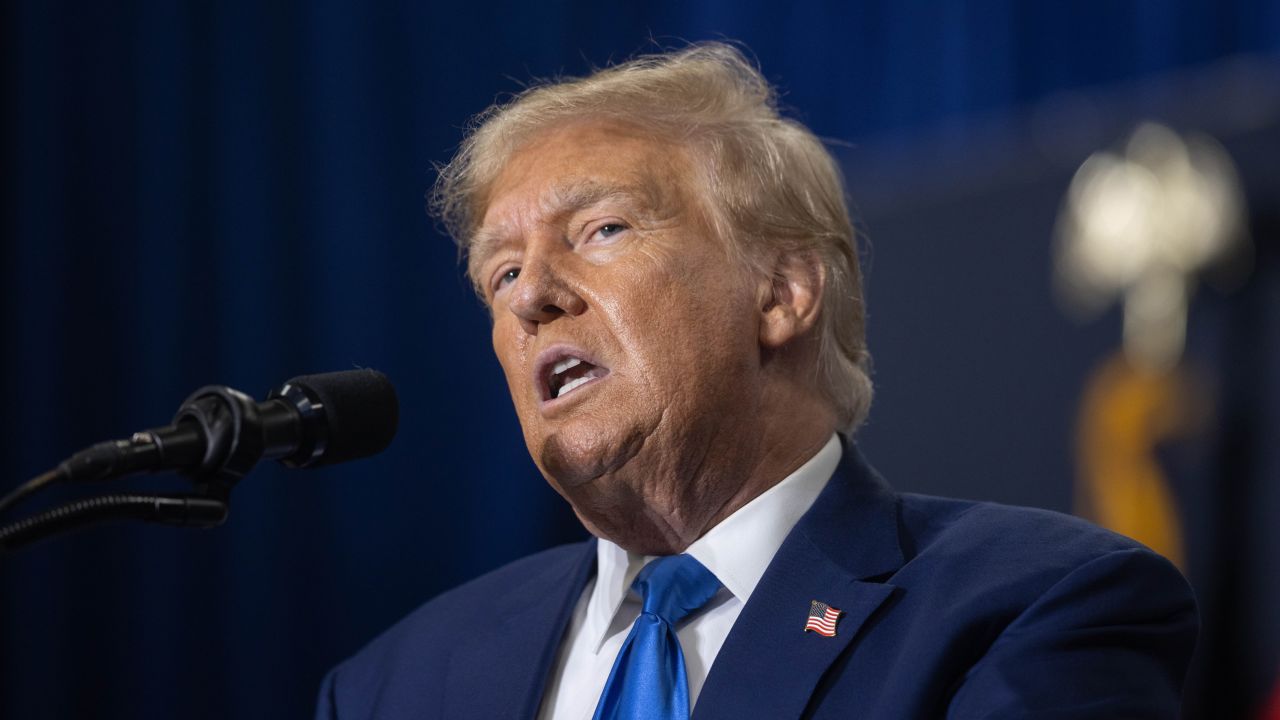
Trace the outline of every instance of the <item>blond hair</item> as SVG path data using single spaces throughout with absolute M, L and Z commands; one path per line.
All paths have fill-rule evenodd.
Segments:
M 818 138 L 800 123 L 779 115 L 775 90 L 734 45 L 709 41 L 668 53 L 645 55 L 587 76 L 535 85 L 503 103 L 496 103 L 474 118 L 455 158 L 441 169 L 429 199 L 430 207 L 465 254 L 488 202 L 487 191 L 515 151 L 535 134 L 558 124 L 590 118 L 623 122 L 685 144 L 700 167 L 714 229 L 746 267 L 766 274 L 771 256 L 814 253 L 825 267 L 826 279 L 819 328 L 818 380 L 836 410 L 841 430 L 850 435 L 864 419 L 871 403 L 870 359 L 865 340 L 865 314 L 856 244 L 839 167 Z

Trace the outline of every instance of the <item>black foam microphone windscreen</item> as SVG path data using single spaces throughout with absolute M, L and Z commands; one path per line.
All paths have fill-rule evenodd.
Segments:
M 398 400 L 393 386 L 384 374 L 370 369 L 355 370 L 300 376 L 289 380 L 287 384 L 303 389 L 312 400 L 321 405 L 328 430 L 327 445 L 322 454 L 310 466 L 330 465 L 373 455 L 385 449 L 394 437 L 398 426 Z

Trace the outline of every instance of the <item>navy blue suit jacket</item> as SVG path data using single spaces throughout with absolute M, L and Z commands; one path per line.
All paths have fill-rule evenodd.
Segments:
M 1193 597 L 1183 577 L 1167 561 L 1136 543 L 1079 520 L 1051 512 L 892 492 L 850 445 L 833 480 L 783 543 L 718 653 L 696 705 L 693 720 L 757 718 L 1171 718 L 1177 716 L 1181 687 L 1198 629 Z M 516 562 L 432 600 L 332 671 L 322 685 L 317 718 L 368 718 L 534 718 L 572 611 L 595 568 L 595 542 L 555 548 Z M 835 638 L 802 631 L 813 599 L 844 610 Z

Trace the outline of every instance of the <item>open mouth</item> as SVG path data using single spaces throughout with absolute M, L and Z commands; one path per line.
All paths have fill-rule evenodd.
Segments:
M 543 387 L 544 391 L 544 400 L 555 400 L 564 397 L 594 380 L 603 377 L 609 373 L 609 369 L 594 364 L 578 356 L 566 354 L 548 364 L 544 371 Z

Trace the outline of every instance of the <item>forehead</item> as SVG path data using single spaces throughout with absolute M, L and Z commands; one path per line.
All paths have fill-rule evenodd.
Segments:
M 660 212 L 684 205 L 691 182 L 691 164 L 684 146 L 619 122 L 587 121 L 544 130 L 515 150 L 490 186 L 479 229 L 470 242 L 472 255 L 483 254 L 492 242 L 519 231 L 524 223 L 554 221 L 561 215 L 611 199 L 634 206 L 636 210 Z

